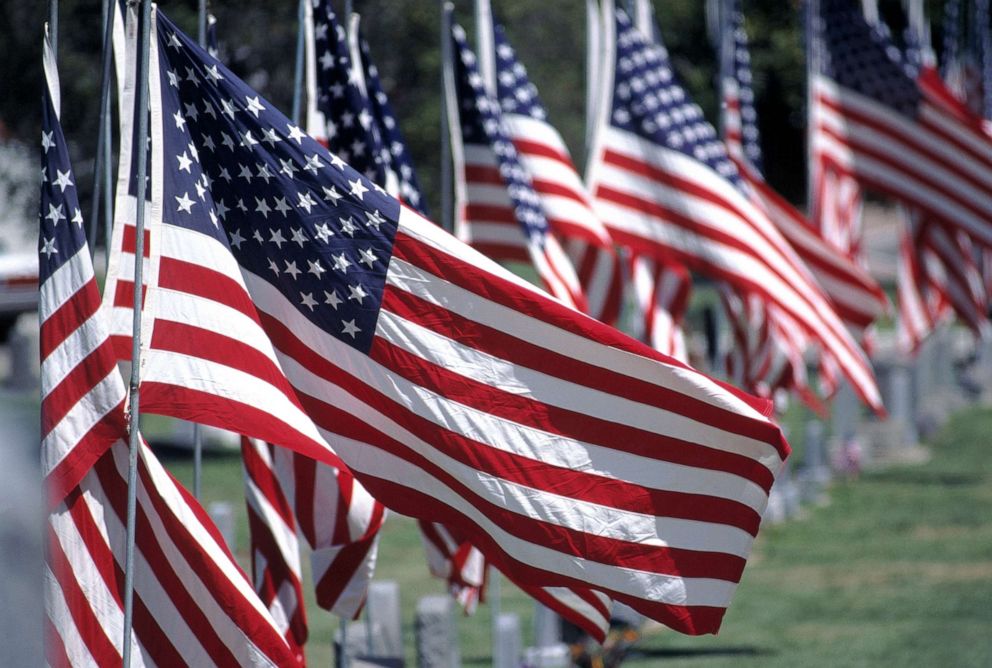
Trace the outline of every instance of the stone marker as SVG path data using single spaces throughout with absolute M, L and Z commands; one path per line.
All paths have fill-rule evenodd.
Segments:
M 452 613 L 452 598 L 446 595 L 432 595 L 423 597 L 417 602 L 415 623 L 417 664 L 417 668 L 460 668 L 460 656 Z
M 561 643 L 561 622 L 560 618 L 556 613 L 539 602 L 535 602 L 534 627 L 534 645 L 537 647 L 547 647 Z
M 209 503 L 208 510 L 208 514 L 217 527 L 232 553 L 236 552 L 236 540 L 235 525 L 233 507 L 231 503 L 222 501 L 217 501 Z
M 820 505 L 827 503 L 826 489 L 830 482 L 832 477 L 824 442 L 824 424 L 812 416 L 806 421 L 805 430 L 804 461 L 801 471 L 798 475 L 802 500 Z
M 530 647 L 525 650 L 522 664 L 524 668 L 570 668 L 571 664 L 571 655 L 568 646 L 563 643 L 542 647 Z
M 389 657 L 401 657 L 405 654 L 403 650 L 402 623 L 400 605 L 400 591 L 398 583 L 394 581 L 372 581 L 369 587 L 366 605 L 366 613 L 372 624 L 373 628 L 377 630 L 377 641 L 379 645 L 374 652 L 378 655 Z
M 522 643 L 520 620 L 519 615 L 512 613 L 501 613 L 497 619 L 496 626 L 495 643 L 499 647 L 498 658 L 494 660 L 494 668 L 520 668 Z

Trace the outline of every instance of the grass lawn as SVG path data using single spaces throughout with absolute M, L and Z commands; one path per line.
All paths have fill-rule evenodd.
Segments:
M 992 456 L 992 409 L 962 412 L 931 444 L 933 459 L 927 464 L 868 473 L 855 481 L 834 484 L 829 506 L 809 509 L 806 518 L 763 530 L 719 636 L 692 638 L 661 629 L 650 629 L 626 665 L 706 668 L 724 666 L 992 666 Z M 418 596 L 443 591 L 440 583 L 428 577 L 419 538 L 412 520 L 393 515 L 385 526 L 376 577 L 400 582 L 408 656 L 413 661 L 413 611 Z M 238 558 L 247 565 L 247 531 L 244 517 L 239 464 L 236 457 L 207 458 L 203 484 L 205 501 L 224 499 L 235 502 L 239 519 Z M 475 617 L 459 619 L 464 665 L 490 665 L 489 606 L 481 606 Z M 311 606 L 308 657 L 311 666 L 331 666 L 330 639 L 338 621 Z M 528 635 L 532 605 L 517 589 L 503 583 L 502 610 L 520 612 Z M 166 462 L 184 483 L 191 483 L 191 466 L 186 460 Z

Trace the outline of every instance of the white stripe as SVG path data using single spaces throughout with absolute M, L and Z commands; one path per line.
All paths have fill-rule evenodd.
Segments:
M 269 532 L 276 544 L 284 561 L 297 577 L 301 572 L 299 546 L 294 529 L 286 525 L 281 516 L 272 506 L 268 499 L 250 478 L 246 478 L 246 501 L 252 507 L 263 523 L 269 527 Z
M 92 265 L 88 257 L 88 252 L 86 248 L 81 248 L 73 257 L 65 262 L 49 276 L 40 287 L 39 293 L 39 320 L 43 323 L 64 304 L 70 299 L 94 277 Z
M 84 322 L 80 324 L 43 360 L 41 373 L 42 397 L 46 397 L 81 363 L 94 351 L 106 342 L 107 336 L 102 312 L 98 310 Z M 121 399 L 125 393 L 123 379 L 120 383 Z
M 76 402 L 42 440 L 43 472 L 47 476 L 68 456 L 72 453 L 73 449 L 85 435 L 124 399 L 123 386 L 118 369 L 115 367 L 98 383 Z
M 72 666 L 81 666 L 96 665 L 96 661 L 88 649 L 72 616 L 65 599 L 62 588 L 47 563 L 44 567 L 45 611 L 53 627 L 59 635 L 66 654 Z

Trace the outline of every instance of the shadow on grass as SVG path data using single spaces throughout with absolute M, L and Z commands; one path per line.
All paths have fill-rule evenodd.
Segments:
M 987 477 L 980 473 L 966 473 L 903 469 L 873 472 L 864 476 L 864 479 L 873 482 L 922 485 L 936 485 L 950 487 L 972 486 L 982 484 Z
M 148 439 L 149 444 L 155 454 L 161 461 L 166 462 L 193 461 L 193 447 L 186 445 L 177 445 L 164 440 Z M 240 450 L 211 447 L 204 447 L 202 453 L 204 459 L 224 459 L 240 457 Z
M 777 652 L 762 648 L 750 646 L 728 646 L 724 647 L 700 648 L 660 648 L 642 649 L 634 648 L 626 655 L 626 660 L 633 661 L 655 658 L 684 658 L 688 659 L 695 658 L 730 657 L 766 657 L 775 656 Z

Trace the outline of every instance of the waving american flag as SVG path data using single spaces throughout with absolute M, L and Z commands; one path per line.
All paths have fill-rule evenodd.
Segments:
M 789 450 L 778 427 L 767 416 L 769 405 L 721 384 L 550 298 L 404 207 L 294 125 L 156 11 L 151 59 L 152 135 L 152 207 L 143 364 L 143 404 L 285 445 L 359 476 L 368 491 L 391 507 L 456 528 L 516 580 L 546 587 L 582 588 L 620 600 L 686 633 L 716 631 L 744 568 L 772 482 Z

